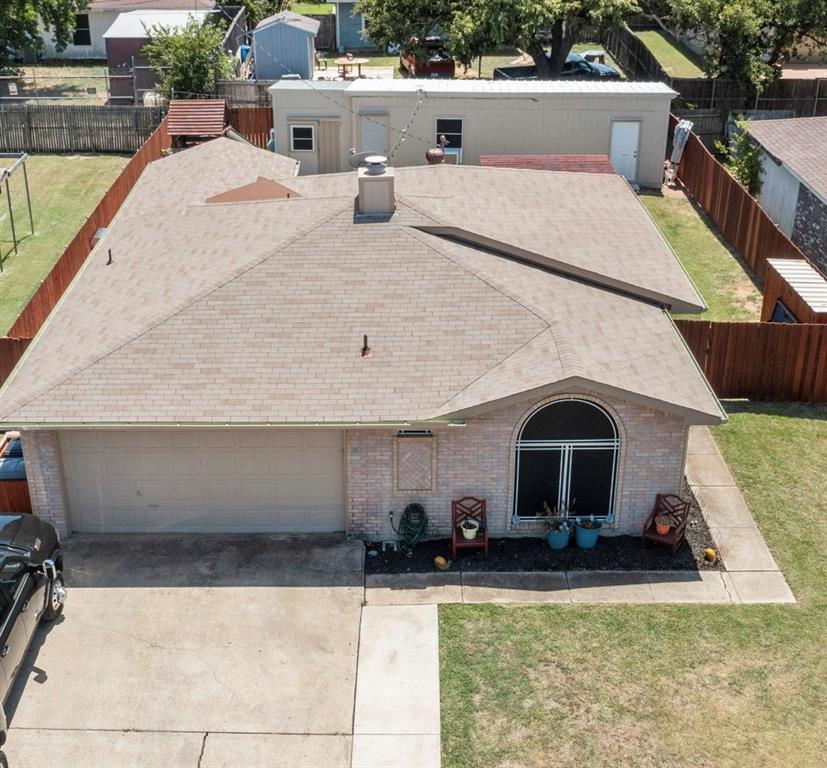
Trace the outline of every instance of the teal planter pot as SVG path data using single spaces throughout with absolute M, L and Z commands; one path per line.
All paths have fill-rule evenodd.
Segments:
M 552 550 L 561 550 L 566 548 L 569 544 L 571 533 L 571 529 L 564 530 L 558 531 L 553 530 L 548 533 L 546 537 L 547 543 Z
M 600 535 L 600 531 L 602 527 L 602 523 L 594 522 L 592 528 L 583 528 L 578 522 L 575 527 L 575 533 L 576 543 L 579 548 L 584 549 L 594 548 Z

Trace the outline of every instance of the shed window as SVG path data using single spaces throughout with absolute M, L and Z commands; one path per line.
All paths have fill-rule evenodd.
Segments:
M 73 35 L 73 45 L 78 46 L 91 46 L 91 36 L 89 14 L 75 14 L 75 29 Z
M 315 127 L 312 125 L 290 125 L 290 137 L 291 151 L 315 151 Z
M 460 118 L 437 118 L 436 123 L 436 141 L 438 145 L 441 136 L 444 136 L 447 142 L 444 149 L 447 155 L 453 155 L 458 163 L 461 162 L 463 142 L 463 120 Z
M 797 319 L 781 300 L 777 300 L 774 307 L 770 322 L 779 323 L 798 323 Z

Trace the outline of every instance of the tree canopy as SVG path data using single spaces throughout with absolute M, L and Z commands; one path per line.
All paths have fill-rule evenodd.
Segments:
M 160 76 L 159 89 L 167 98 L 173 98 L 176 94 L 185 97 L 213 94 L 216 90 L 216 80 L 228 76 L 232 72 L 233 60 L 221 47 L 225 30 L 220 24 L 202 24 L 198 19 L 190 19 L 183 29 L 172 29 L 161 26 L 153 27 L 150 31 L 150 40 L 144 47 L 144 51 L 151 65 L 158 71 Z
M 40 18 L 45 29 L 54 37 L 57 50 L 63 50 L 71 41 L 75 26 L 75 14 L 83 12 L 88 4 L 88 0 L 3 0 L 0 15 L 0 63 L 8 62 L 20 51 L 39 51 L 43 49 L 42 29 L 39 23 Z
M 529 54 L 537 66 L 540 77 L 552 77 L 559 74 L 568 54 L 582 32 L 620 21 L 639 9 L 635 0 L 358 0 L 357 9 L 366 15 L 371 39 L 380 45 L 402 45 L 410 48 L 412 38 L 421 39 L 438 30 L 448 51 L 462 64 L 468 67 L 475 56 L 501 47 L 517 47 Z
M 732 79 L 759 93 L 780 76 L 781 65 L 799 50 L 808 46 L 827 46 L 827 2 L 823 0 L 644 0 L 644 8 L 668 27 L 691 33 L 704 48 L 704 69 L 708 76 Z

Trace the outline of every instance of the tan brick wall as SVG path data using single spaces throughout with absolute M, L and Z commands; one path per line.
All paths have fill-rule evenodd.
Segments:
M 429 517 L 429 534 L 450 534 L 450 500 L 467 494 L 487 498 L 490 531 L 496 534 L 522 534 L 540 530 L 537 526 L 524 523 L 512 524 L 514 447 L 518 429 L 528 415 L 541 404 L 574 395 L 598 402 L 610 412 L 618 425 L 621 441 L 614 532 L 637 535 L 657 492 L 679 492 L 683 475 L 688 429 L 681 419 L 647 407 L 582 391 L 578 391 L 534 401 L 526 401 L 468 420 L 465 427 L 443 427 L 434 430 L 437 454 L 435 492 L 428 494 L 394 494 L 394 430 L 347 430 L 346 441 L 349 533 L 357 536 L 384 538 L 392 537 L 387 511 L 394 509 L 397 517 L 408 503 L 417 501 L 423 504 Z
M 68 536 L 72 531 L 67 502 L 57 433 L 53 431 L 39 430 L 34 431 L 26 430 L 20 433 L 33 512 L 43 519 L 54 525 L 61 537 Z

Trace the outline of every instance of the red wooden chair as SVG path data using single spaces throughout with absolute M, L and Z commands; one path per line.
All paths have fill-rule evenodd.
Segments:
M 456 559 L 457 549 L 472 548 L 484 548 L 486 556 L 488 552 L 488 532 L 486 522 L 486 500 L 468 496 L 457 500 L 453 500 L 451 504 L 452 514 L 452 556 Z M 470 540 L 465 539 L 460 527 L 465 520 L 472 520 L 479 524 L 479 528 L 476 537 Z
M 642 540 L 644 544 L 648 541 L 652 541 L 671 546 L 673 554 L 677 550 L 683 540 L 690 510 L 690 503 L 675 494 L 657 494 L 655 504 L 643 527 Z M 658 533 L 656 527 L 657 518 L 663 518 L 671 524 L 668 532 L 664 534 Z

